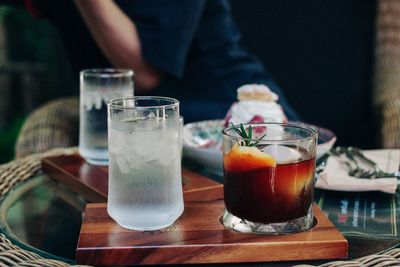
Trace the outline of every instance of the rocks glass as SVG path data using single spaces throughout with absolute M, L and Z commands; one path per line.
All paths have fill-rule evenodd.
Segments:
M 262 123 L 260 124 L 248 124 L 232 126 L 223 130 L 224 178 L 224 199 L 226 208 L 223 217 L 224 225 L 240 232 L 272 234 L 288 234 L 307 230 L 313 226 L 313 212 L 312 208 L 313 196 L 317 135 L 316 131 L 311 128 L 296 124 Z
M 106 103 L 111 99 L 124 96 L 133 96 L 133 71 L 122 69 L 88 69 L 80 72 L 80 122 L 79 149 L 81 156 L 86 159 L 89 163 L 96 165 L 108 165 L 107 127 L 107 110 Z
M 114 99 L 108 103 L 109 164 L 109 182 L 107 210 L 110 216 L 123 227 L 135 230 L 155 230 L 170 226 L 182 213 L 184 208 L 183 201 L 181 170 L 181 122 L 179 112 L 179 102 L 175 99 L 163 97 L 149 97 L 144 96 Z

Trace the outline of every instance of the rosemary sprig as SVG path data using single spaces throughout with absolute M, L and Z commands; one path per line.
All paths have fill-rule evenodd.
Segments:
M 244 146 L 253 147 L 257 146 L 260 142 L 266 135 L 266 134 L 258 138 L 257 138 L 255 142 L 252 142 L 253 133 L 253 129 L 251 125 L 248 127 L 248 131 L 247 132 L 243 125 L 244 124 L 240 124 L 239 128 L 232 123 L 231 122 L 231 126 L 234 131 L 242 138 L 245 140 L 241 141 L 238 141 L 238 144 Z

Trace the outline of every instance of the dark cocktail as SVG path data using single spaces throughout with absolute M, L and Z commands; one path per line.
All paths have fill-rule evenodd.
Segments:
M 226 210 L 224 217 L 224 225 L 240 231 L 249 232 L 279 234 L 296 232 L 308 229 L 312 226 L 312 207 L 314 180 L 316 143 L 317 137 L 314 130 L 295 125 L 281 124 L 251 124 L 253 125 L 233 126 L 224 130 L 224 195 Z

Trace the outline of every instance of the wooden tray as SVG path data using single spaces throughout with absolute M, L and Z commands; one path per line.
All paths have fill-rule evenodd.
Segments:
M 105 203 L 87 205 L 77 249 L 77 264 L 100 265 L 162 264 L 205 263 L 222 263 L 263 262 L 297 260 L 328 259 L 346 258 L 348 249 L 347 241 L 343 236 L 325 216 L 318 207 L 314 204 L 314 213 L 318 223 L 309 231 L 290 235 L 272 236 L 240 233 L 226 228 L 221 224 L 219 220 L 224 208 L 223 201 L 215 201 L 211 202 L 193 202 L 185 203 L 185 212 L 174 225 L 159 231 L 133 231 L 122 228 L 108 216 Z
M 103 203 L 107 201 L 108 187 L 108 166 L 96 166 L 88 163 L 77 154 L 75 155 L 66 155 L 55 157 L 49 157 L 42 160 L 42 167 L 45 172 L 65 185 L 75 192 L 82 196 L 90 202 Z M 223 199 L 223 185 L 215 181 L 186 169 L 182 169 L 184 201 L 206 201 Z

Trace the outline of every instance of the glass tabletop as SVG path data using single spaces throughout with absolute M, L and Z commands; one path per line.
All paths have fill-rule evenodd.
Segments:
M 45 175 L 35 177 L 19 186 L 4 198 L 0 204 L 1 224 L 5 226 L 6 235 L 29 246 L 29 248 L 41 254 L 42 251 L 67 259 L 75 259 L 75 249 L 77 244 L 82 218 L 82 213 L 86 204 L 84 200 L 74 193 L 59 183 Z
M 53 180 L 47 175 L 35 177 L 22 184 L 5 197 L 0 204 L 1 224 L 5 226 L 6 235 L 10 238 L 19 241 L 40 253 L 42 251 L 70 260 L 75 260 L 75 252 L 82 220 L 82 214 L 86 203 L 83 199 L 59 183 Z M 345 236 L 349 242 L 349 257 L 354 258 L 381 252 L 396 246 L 399 242 L 398 223 L 400 199 L 398 193 L 394 195 L 374 192 L 366 193 L 350 193 L 316 190 L 315 199 L 328 217 Z

